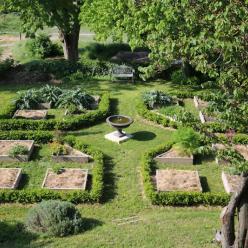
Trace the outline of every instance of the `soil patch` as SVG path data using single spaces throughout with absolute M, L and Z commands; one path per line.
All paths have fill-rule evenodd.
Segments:
M 13 189 L 18 187 L 18 184 L 20 180 L 21 174 L 21 169 L 19 168 L 0 168 L 0 188 L 3 189 Z

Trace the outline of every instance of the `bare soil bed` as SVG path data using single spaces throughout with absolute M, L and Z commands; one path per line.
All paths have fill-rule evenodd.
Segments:
M 183 155 L 177 151 L 178 150 L 172 148 L 172 149 L 155 157 L 155 160 L 162 163 L 180 164 L 188 164 L 192 165 L 193 163 L 193 156 L 191 155 L 192 156 L 187 155 Z
M 224 172 L 222 172 L 222 180 L 224 187 L 226 191 L 226 192 L 230 194 L 231 193 L 236 192 L 237 188 L 238 189 L 240 181 L 240 176 L 236 175 L 231 175 Z
M 17 188 L 21 177 L 21 169 L 19 168 L 0 168 L 0 188 L 3 189 L 12 189 Z
M 235 145 L 234 147 L 236 151 L 240 153 L 245 159 L 246 160 L 248 160 L 248 146 L 246 145 Z
M 88 155 L 80 151 L 73 148 L 68 145 L 65 145 L 67 150 L 68 154 L 64 155 L 56 155 L 58 156 L 53 155 L 52 157 L 53 161 L 58 162 L 75 162 L 84 163 L 88 163 L 91 157 Z
M 75 168 L 77 169 L 72 169 L 66 168 L 68 169 L 63 169 L 61 173 L 58 174 L 52 171 L 52 169 L 48 169 L 44 180 L 42 186 L 43 188 L 63 190 L 78 189 L 85 190 L 87 181 L 88 171 L 89 170 Z
M 34 141 L 32 140 L 0 140 L 0 161 L 28 161 L 33 151 L 34 147 Z M 24 155 L 19 155 L 18 157 L 14 158 L 9 156 L 9 153 L 11 149 L 17 145 L 26 146 L 28 149 L 28 154 Z
M 14 115 L 13 118 L 19 118 L 32 119 L 37 120 L 41 119 L 45 119 L 47 116 L 48 111 L 46 110 L 17 110 Z
M 199 175 L 197 171 L 178 170 L 172 169 L 158 169 L 160 170 L 156 170 L 156 181 L 157 191 L 184 191 L 188 192 L 189 191 L 198 192 L 202 192 L 202 187 L 201 187 Z

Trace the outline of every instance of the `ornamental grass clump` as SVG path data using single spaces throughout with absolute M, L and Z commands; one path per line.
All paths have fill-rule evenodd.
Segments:
M 26 224 L 27 229 L 32 232 L 39 233 L 44 233 L 50 236 L 57 236 L 62 237 L 64 236 L 76 234 L 82 231 L 84 223 L 80 213 L 73 204 L 68 202 L 56 200 L 51 200 L 47 201 L 44 201 L 38 204 L 31 209 L 29 211 L 27 215 Z

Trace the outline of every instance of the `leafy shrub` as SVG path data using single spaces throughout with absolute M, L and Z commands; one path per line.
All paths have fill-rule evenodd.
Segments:
M 76 137 L 72 135 L 68 135 L 64 137 L 63 140 L 64 142 L 71 146 L 74 146 L 76 143 Z
M 24 92 L 18 92 L 18 99 L 16 101 L 16 105 L 18 109 L 33 109 L 37 108 L 37 107 L 41 101 L 42 100 L 37 90 L 31 89 Z
M 196 76 L 188 77 L 186 75 L 183 70 L 179 69 L 181 70 L 177 70 L 172 73 L 171 78 L 172 82 L 176 83 L 177 84 L 183 84 L 195 86 L 198 84 L 198 78 Z
M 163 92 L 154 90 L 155 91 L 145 92 L 143 95 L 143 100 L 146 105 L 150 108 L 152 109 L 156 106 L 164 106 L 171 103 L 172 102 L 172 98 L 164 93 Z
M 50 146 L 51 150 L 53 155 L 57 156 L 62 155 L 67 155 L 68 153 L 68 152 L 65 146 L 62 144 L 58 142 L 55 141 L 51 143 Z
M 38 90 L 40 97 L 42 100 L 42 101 L 51 103 L 53 107 L 56 104 L 60 97 L 62 93 L 62 90 L 58 87 L 50 85 L 46 85 Z
M 55 164 L 54 166 L 53 164 L 52 171 L 57 174 L 62 174 L 60 173 L 64 172 L 64 166 L 60 164 Z
M 79 212 L 72 203 L 55 200 L 51 200 L 49 201 L 44 201 L 40 203 L 35 206 L 29 211 L 27 216 L 26 225 L 29 230 L 33 232 L 41 233 L 45 233 L 51 236 L 66 236 L 72 234 L 77 234 L 82 230 L 83 226 L 83 220 Z
M 28 154 L 28 150 L 29 151 L 27 146 L 21 145 L 15 145 L 15 146 L 11 148 L 8 155 L 11 157 L 16 157 L 20 155 L 24 155 Z
M 0 131 L 0 139 L 3 140 L 33 140 L 37 143 L 47 143 L 53 140 L 53 136 L 52 132 L 46 131 Z
M 12 59 L 8 59 L 10 58 L 3 60 L 5 61 L 0 61 L 0 75 L 2 75 L 7 72 L 12 68 L 13 68 L 14 64 L 14 60 Z
M 74 105 L 80 110 L 86 109 L 90 109 L 90 105 L 94 102 L 94 98 L 82 90 L 82 89 L 79 88 L 75 90 L 69 90 L 63 93 L 60 97 L 57 103 L 57 106 L 60 108 L 67 108 L 73 104 Z
M 173 134 L 173 140 L 176 144 L 176 146 L 175 147 L 185 153 L 190 154 L 194 153 L 197 148 L 201 145 L 201 139 L 200 135 L 193 130 L 193 128 L 187 127 L 181 127 L 174 133 Z
M 53 44 L 48 35 L 44 34 L 38 34 L 36 37 L 30 40 L 26 43 L 26 48 L 33 56 L 41 58 L 45 58 L 62 54 L 62 51 L 58 45 L 59 44 Z

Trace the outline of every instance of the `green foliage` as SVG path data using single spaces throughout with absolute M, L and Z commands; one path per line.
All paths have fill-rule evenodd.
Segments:
M 173 83 L 177 84 L 197 86 L 201 86 L 199 85 L 199 81 L 197 77 L 195 76 L 188 77 L 182 69 L 178 70 L 177 70 L 173 72 L 172 71 L 171 79 Z
M 60 236 L 60 237 L 78 233 L 82 230 L 83 226 L 83 220 L 79 212 L 72 203 L 55 200 L 51 200 L 49 201 L 44 201 L 35 206 L 29 211 L 27 216 L 26 225 L 29 230 L 33 232 L 41 233 L 45 233 L 50 236 Z
M 63 137 L 63 142 L 67 143 L 69 146 L 74 146 L 76 143 L 76 137 L 72 135 L 65 135 L 67 136 Z
M 0 75 L 3 75 L 12 69 L 14 65 L 14 60 L 12 59 L 8 59 L 10 58 L 3 60 L 5 61 L 0 61 Z
M 49 36 L 45 34 L 42 33 L 35 36 L 35 37 L 27 41 L 26 45 L 25 45 L 27 50 L 31 53 L 32 56 L 39 58 L 45 58 L 60 55 L 62 54 L 62 50 L 60 49 L 59 49 L 58 45 L 52 43 Z
M 33 140 L 37 143 L 47 143 L 53 140 L 53 136 L 52 132 L 46 131 L 27 131 L 29 130 L 23 131 L 16 131 L 12 130 L 14 131 L 0 131 L 0 139 L 3 140 Z
M 96 43 L 90 43 L 84 48 L 84 52 L 89 59 L 93 59 L 93 60 L 97 59 L 107 61 L 105 60 L 109 60 L 120 51 L 131 51 L 131 49 L 129 45 L 124 43 L 112 43 L 108 44 Z
M 63 130 L 74 130 L 92 125 L 94 123 L 105 118 L 108 114 L 110 109 L 110 97 L 107 93 L 102 95 L 101 100 L 99 104 L 98 109 L 88 112 L 84 114 L 80 114 L 76 116 L 65 118 L 61 120 L 36 120 L 14 119 L 1 119 L 0 124 L 0 130 L 6 130 L 4 131 L 13 130 L 56 130 L 54 129 Z
M 244 157 L 241 154 L 231 147 L 227 147 L 226 149 L 219 149 L 217 152 L 217 157 L 219 160 L 223 160 L 229 162 L 233 165 L 238 164 L 245 161 Z
M 143 95 L 143 100 L 146 105 L 150 108 L 152 109 L 157 106 L 164 106 L 169 104 L 172 103 L 172 98 L 168 95 L 160 91 L 154 90 L 153 91 L 147 92 L 146 91 Z
M 176 144 L 178 149 L 182 149 L 185 153 L 191 154 L 195 152 L 195 151 L 201 144 L 201 139 L 200 135 L 193 130 L 193 128 L 187 127 L 181 127 L 174 133 L 173 134 L 173 140 Z
M 42 100 L 39 93 L 36 90 L 32 89 L 31 89 L 24 92 L 18 92 L 18 96 L 19 95 L 16 101 L 16 107 L 19 109 L 36 109 L 39 104 Z
M 28 154 L 29 151 L 27 146 L 21 145 L 15 145 L 15 146 L 11 148 L 8 155 L 11 157 L 16 157 L 20 155 L 24 155 Z
M 44 102 L 47 102 L 52 104 L 53 107 L 57 102 L 62 93 L 62 90 L 58 87 L 50 85 L 46 85 L 39 89 L 38 91 L 40 95 L 40 96 Z
M 62 144 L 58 142 L 55 141 L 50 144 L 50 148 L 52 152 L 52 154 L 56 156 L 63 155 L 67 155 L 68 153 L 68 152 L 65 146 Z
M 87 146 L 79 140 L 74 147 L 89 155 L 93 157 L 94 165 L 92 171 L 92 185 L 90 190 L 86 190 L 84 191 L 80 190 L 64 191 L 58 191 L 43 189 L 35 189 L 29 190 L 31 189 L 15 190 L 0 190 L 0 203 L 32 203 L 39 202 L 43 200 L 47 200 L 56 199 L 71 202 L 75 204 L 86 203 L 93 203 L 100 202 L 101 198 L 102 198 L 104 185 L 103 181 L 104 177 L 104 155 L 100 151 L 92 149 L 92 148 Z M 0 133 L 0 139 L 1 137 L 1 131 Z
M 94 102 L 94 98 L 82 90 L 82 89 L 79 88 L 75 90 L 69 90 L 63 93 L 60 97 L 56 105 L 60 108 L 68 108 L 69 106 L 73 104 L 74 105 L 80 110 L 86 109 L 90 109 L 91 104 Z
M 57 174 L 61 174 L 64 170 L 64 165 L 58 164 L 54 164 L 52 168 L 52 171 Z

